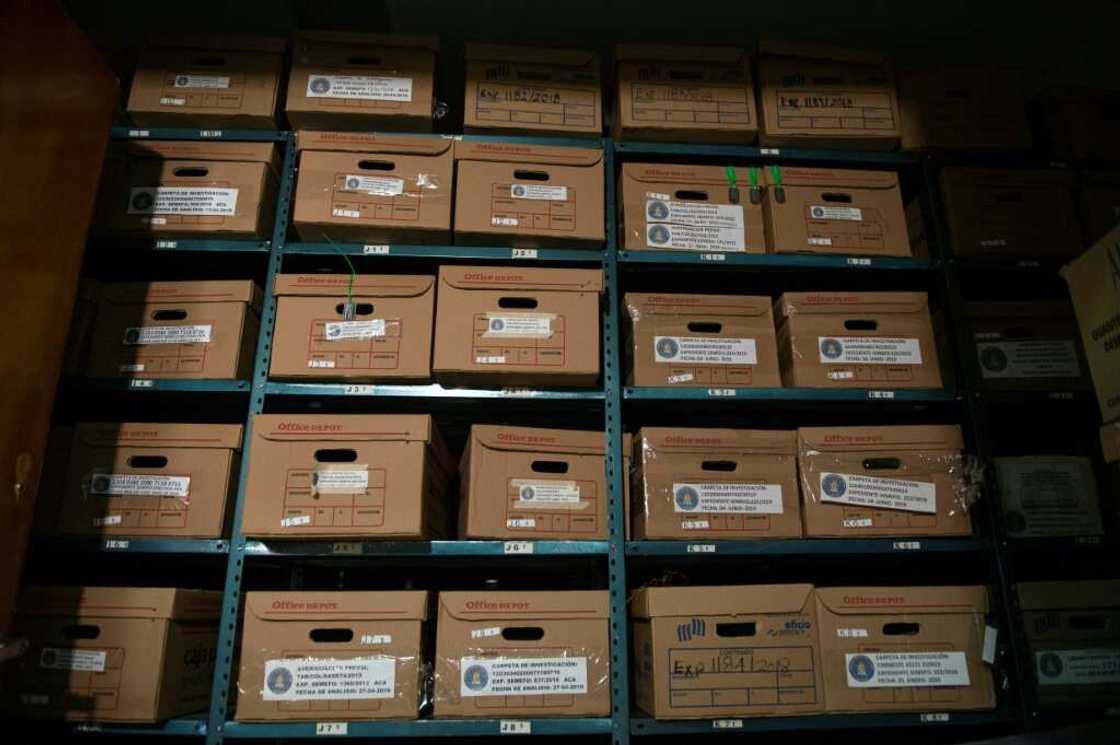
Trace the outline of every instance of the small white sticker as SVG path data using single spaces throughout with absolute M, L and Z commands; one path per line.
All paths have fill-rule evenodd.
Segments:
M 378 337 L 384 337 L 386 333 L 386 319 L 370 319 L 368 320 L 332 322 L 326 322 L 324 329 L 324 336 L 327 341 L 335 341 L 355 339 L 368 339 Z
M 709 521 L 705 519 L 683 519 L 681 522 L 681 530 L 701 530 L 708 529 L 710 526 Z
M 489 638 L 499 636 L 501 633 L 501 627 L 483 627 L 485 628 L 472 629 L 469 636 L 474 639 L 483 638 Z
M 558 186 L 535 184 L 525 184 L 517 183 L 510 186 L 510 197 L 516 199 L 542 200 L 549 201 L 568 201 L 568 190 L 566 186 Z
M 84 672 L 104 672 L 106 667 L 107 651 L 66 648 L 44 647 L 40 653 L 39 666 L 44 669 L 65 670 Z
M 892 390 L 869 390 L 867 394 L 868 399 L 878 399 L 889 400 L 895 398 L 895 392 Z
M 870 518 L 849 518 L 842 521 L 842 528 L 846 529 L 859 528 L 872 527 L 874 521 Z
M 328 359 L 312 359 L 307 361 L 308 368 L 319 369 L 333 369 L 335 366 L 335 361 Z
M 155 241 L 154 247 L 157 249 L 173 249 L 177 248 L 178 244 L 176 240 L 159 239 Z
M 105 540 L 104 547 L 107 550 L 128 550 L 130 543 L 128 540 L 118 539 Z
M 866 336 L 864 337 L 818 337 L 819 361 L 824 364 L 865 364 L 920 365 L 923 361 L 918 338 L 902 338 Z
M 225 89 L 230 87 L 230 77 L 226 76 L 209 75 L 177 74 L 175 77 L 173 87 L 178 88 Z
M 185 98 L 170 96 L 164 96 L 159 99 L 160 105 L 173 106 L 185 106 L 187 102 Z
M 381 646 L 393 643 L 392 642 L 392 636 L 387 634 L 368 634 L 360 636 L 360 644 L 364 646 Z
M 847 264 L 850 266 L 854 266 L 867 267 L 871 266 L 872 260 L 868 258 L 849 257 L 847 260 Z
M 706 390 L 709 397 L 736 397 L 736 390 L 732 388 L 710 388 Z
M 831 205 L 811 205 L 809 208 L 809 214 L 812 219 L 817 220 L 828 220 L 859 221 L 863 221 L 862 211 L 860 208 Z
M 111 526 L 122 524 L 124 518 L 120 515 L 110 515 L 108 516 L 92 518 L 92 523 L 94 527 Z
M 154 381 L 151 379 L 135 379 L 129 381 L 129 388 L 154 388 Z
M 361 217 L 360 211 L 340 208 L 332 208 L 332 216 L 356 219 Z
M 722 253 L 701 253 L 699 257 L 701 261 L 718 262 L 722 262 L 726 260 L 726 255 Z
M 655 199 L 646 199 L 646 247 L 657 249 L 671 249 L 738 252 L 745 251 L 745 228 L 743 207 L 739 205 L 721 205 L 698 201 L 678 201 Z
M 807 239 L 807 245 L 812 246 L 832 246 L 832 239 L 829 237 L 821 237 L 809 236 Z
M 845 664 L 848 688 L 887 688 L 953 686 L 970 686 L 970 681 L 965 652 L 917 652 L 845 653 Z
M 130 129 L 127 135 L 131 138 L 145 138 L 150 136 L 150 130 L 142 129 Z
M 911 551 L 920 550 L 921 548 L 921 541 L 893 541 L 893 550 Z
M 1038 685 L 1065 685 L 1110 684 L 1120 683 L 1120 648 L 1087 648 L 1075 649 L 1037 651 L 1035 656 Z
M 1074 340 L 1022 340 L 1016 341 L 985 342 L 976 345 L 982 377 L 994 379 L 1017 378 L 1078 378 L 1081 374 Z
M 660 200 L 667 201 L 671 199 L 671 195 L 666 193 L 654 192 L 646 192 L 645 196 L 647 199 Z
M 402 194 L 404 190 L 404 179 L 393 177 L 371 176 L 349 174 L 344 177 L 342 191 L 347 192 L 362 193 L 373 196 L 397 196 Z
M 535 528 L 535 518 L 511 518 L 506 520 L 506 527 L 510 529 L 525 528 Z
M 892 509 L 931 514 L 936 514 L 936 486 L 932 483 L 901 479 L 874 477 L 857 474 L 822 472 L 819 477 L 820 501 L 881 509 Z
M 320 722 L 316 724 L 316 730 L 315 734 L 318 736 L 348 736 L 348 723 L 344 722 Z
M 161 187 L 134 187 L 130 191 L 127 213 L 135 215 L 175 215 L 198 216 L 235 216 L 239 190 L 235 188 L 195 187 Z
M 155 216 L 153 217 L 142 217 L 141 220 L 142 222 L 146 222 L 152 225 L 166 225 L 168 220 L 164 217 Z
M 189 496 L 191 478 L 187 476 L 172 476 L 137 474 L 107 473 L 93 473 L 90 479 L 90 493 L 99 496 L 150 496 L 184 498 Z
M 723 730 L 730 729 L 742 729 L 744 724 L 742 719 L 717 719 L 712 722 L 713 729 Z
M 326 659 L 308 658 L 267 660 L 265 664 L 262 697 L 266 701 L 335 700 L 391 699 L 396 694 L 395 687 L 396 659 L 383 657 L 346 659 Z
M 776 156 L 780 155 L 780 148 L 760 148 L 760 154 L 764 156 L 768 155 L 772 156 Z
M 389 255 L 391 250 L 389 245 L 383 244 L 365 244 L 363 247 L 363 255 Z
M 363 494 L 368 488 L 369 473 L 365 465 L 355 466 L 322 468 L 313 472 L 311 476 L 311 486 L 312 494 Z
M 538 657 L 526 658 L 506 657 L 495 659 L 464 657 L 460 659 L 461 682 L 459 694 L 463 697 L 563 694 L 579 695 L 588 693 L 587 658 L 582 656 L 565 656 L 561 657 Z
M 1002 247 L 1007 245 L 1006 239 L 984 239 L 979 241 L 979 245 L 982 247 Z
M 522 720 L 500 720 L 499 725 L 499 734 L 522 735 L 527 735 L 531 734 L 531 722 Z
M 199 130 L 199 136 L 202 138 L 221 138 L 223 134 L 223 130 L 217 129 L 211 130 Z
M 330 553 L 337 555 L 361 555 L 363 552 L 363 544 L 360 542 L 334 542 L 331 545 Z
M 756 340 L 752 338 L 686 337 L 670 336 L 654 336 L 655 363 L 684 364 L 753 365 L 757 365 L 757 349 Z
M 302 515 L 296 516 L 282 518 L 280 522 L 281 527 L 292 527 L 306 525 L 310 524 L 312 519 L 310 515 Z
M 310 74 L 305 92 L 308 98 L 335 98 L 357 100 L 370 100 L 410 102 L 412 98 L 413 80 L 407 77 L 356 75 L 338 75 Z
M 343 391 L 343 395 L 360 395 L 358 396 L 372 395 L 375 391 L 375 386 L 366 384 L 349 384 L 344 386 Z
M 509 217 L 493 216 L 491 219 L 491 225 L 496 226 L 509 227 L 518 226 L 519 222 L 518 218 Z
M 716 553 L 717 549 L 715 544 L 688 544 L 686 547 L 686 553 Z
M 668 376 L 666 380 L 669 385 L 679 384 L 682 383 L 694 381 L 694 375 L 691 373 L 681 373 L 683 374 L 672 375 Z
M 486 317 L 487 323 L 487 330 L 482 334 L 483 338 L 508 338 L 547 339 L 552 336 L 552 322 L 555 314 L 529 313 L 508 313 L 502 314 L 488 313 Z
M 827 376 L 831 380 L 844 380 L 853 379 L 856 374 L 852 371 L 833 371 L 829 370 Z
M 212 339 L 212 325 L 208 324 L 201 325 L 176 325 L 132 327 L 126 328 L 122 342 L 127 345 L 191 344 L 198 343 L 210 343 Z
M 476 364 L 504 364 L 506 360 L 505 355 L 485 355 L 483 356 L 476 356 L 475 360 Z
M 512 479 L 511 484 L 518 492 L 518 503 L 524 506 L 541 504 L 546 505 L 567 505 L 578 504 L 581 499 L 581 492 L 578 482 L 566 480 L 546 480 Z
M 950 715 L 947 713 L 922 713 L 919 720 L 923 723 L 946 723 L 950 721 Z
M 838 638 L 868 638 L 869 634 L 867 628 L 837 628 L 837 634 Z
M 507 555 L 528 555 L 535 553 L 535 547 L 533 543 L 528 541 L 506 541 L 503 546 L 503 553 Z
M 511 258 L 516 259 L 536 259 L 538 256 L 538 249 L 514 248 L 511 251 Z
M 981 657 L 982 661 L 990 665 L 994 664 L 997 648 L 998 629 L 990 625 L 986 625 L 983 641 Z
M 673 512 L 684 513 L 755 514 L 783 514 L 782 485 L 769 484 L 724 482 L 720 483 L 673 483 Z

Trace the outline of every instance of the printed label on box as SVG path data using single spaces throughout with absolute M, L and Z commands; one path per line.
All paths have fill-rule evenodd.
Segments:
M 782 485 L 749 483 L 673 483 L 673 503 L 674 511 L 680 513 L 727 513 L 750 514 L 783 514 Z
M 588 690 L 587 658 L 578 656 L 562 657 L 481 659 L 468 657 L 460 658 L 461 681 L 460 696 L 467 697 L 519 695 L 586 694 Z
M 311 473 L 311 489 L 313 494 L 364 494 L 368 488 L 369 476 L 367 465 L 354 465 L 343 467 L 321 467 Z
M 131 189 L 128 206 L 127 214 L 144 215 L 232 216 L 236 213 L 237 198 L 239 190 L 235 188 L 195 187 L 137 187 Z
M 745 251 L 745 228 L 743 207 L 739 205 L 721 205 L 702 202 L 684 202 L 655 198 L 646 200 L 646 238 L 648 247 L 706 251 Z
M 510 198 L 519 199 L 558 201 L 568 201 L 568 190 L 566 186 L 561 186 L 517 183 L 511 185 Z
M 183 498 L 189 496 L 191 477 L 136 474 L 106 473 L 93 473 L 90 482 L 90 493 L 94 495 L 113 496 L 150 496 Z
M 395 696 L 395 674 L 396 662 L 393 658 L 370 657 L 344 660 L 340 659 L 292 659 L 266 660 L 265 665 L 262 698 L 267 701 L 336 700 L 386 699 Z
M 186 106 L 186 99 L 180 97 L 162 96 L 159 101 L 160 105 L 182 106 Z
M 932 514 L 936 513 L 936 488 L 934 484 L 909 480 L 826 472 L 820 474 L 820 501 L 883 509 L 893 509 Z
M 1080 458 L 1035 456 L 1028 459 L 994 459 L 1005 515 L 1005 523 L 1009 534 L 1018 536 L 1099 535 L 1103 529 L 1100 511 L 1095 502 L 1096 489 L 1089 461 Z
M 1038 683 L 1042 685 L 1072 685 L 1120 683 L 1120 648 L 1090 648 L 1071 650 L 1050 650 L 1035 653 Z
M 410 102 L 412 97 L 413 78 L 401 77 L 353 75 L 333 75 L 313 74 L 308 77 L 306 96 L 310 98 L 332 98 Z
M 751 338 L 681 337 L 667 336 L 654 336 L 655 363 L 681 363 L 739 365 L 757 365 L 756 339 Z
M 346 175 L 343 181 L 342 191 L 362 193 L 375 196 L 397 196 L 402 194 L 404 190 L 404 180 L 400 178 L 356 175 Z
M 513 479 L 511 482 L 514 488 L 518 490 L 518 502 L 523 505 L 550 505 L 579 504 L 581 497 L 580 487 L 576 481 L 566 481 Z
M 177 74 L 175 77 L 173 87 L 179 88 L 225 89 L 230 87 L 230 77 L 226 76 L 201 75 L 187 74 Z
M 552 337 L 552 321 L 555 314 L 525 313 L 512 313 L 502 314 L 486 313 L 487 329 L 483 334 L 483 338 L 507 338 L 546 339 Z
M 1070 340 L 1024 340 L 1016 341 L 984 342 L 976 346 L 983 378 L 1036 378 L 1079 377 L 1081 373 L 1074 342 Z
M 965 652 L 948 652 L 857 653 L 845 653 L 847 685 L 852 688 L 886 688 L 952 686 L 969 686 L 970 682 Z
M 810 218 L 820 220 L 830 220 L 863 221 L 862 210 L 859 208 L 829 205 L 810 205 Z
M 386 319 L 368 319 L 370 320 L 354 321 L 328 322 L 324 324 L 324 336 L 327 341 L 334 341 L 354 339 L 367 339 L 386 336 Z
M 46 669 L 79 671 L 84 672 L 104 672 L 106 667 L 107 651 L 45 647 L 41 652 L 39 666 Z
M 178 325 L 131 327 L 126 329 L 124 334 L 123 343 L 129 345 L 181 344 L 204 343 L 210 343 L 212 334 L 212 325 Z
M 923 361 L 918 338 L 868 337 L 818 337 L 818 342 L 820 362 L 826 364 L 844 363 L 857 364 L 885 364 L 920 365 Z

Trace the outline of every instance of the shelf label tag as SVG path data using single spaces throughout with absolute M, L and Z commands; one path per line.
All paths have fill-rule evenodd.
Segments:
M 505 541 L 503 547 L 503 554 L 534 554 L 534 543 L 527 541 Z
M 128 550 L 130 544 L 129 540 L 112 539 L 104 541 L 104 548 L 107 550 Z
M 920 715 L 920 721 L 923 723 L 944 723 L 949 722 L 950 718 L 948 713 L 924 713 Z
M 726 260 L 726 255 L 722 253 L 700 253 L 700 261 L 722 262 Z
M 145 129 L 130 129 L 127 135 L 131 138 L 145 138 L 150 136 L 150 131 Z
M 921 550 L 921 541 L 894 541 L 893 546 L 894 550 Z
M 155 241 L 155 249 L 176 249 L 178 244 L 176 240 L 170 240 L 163 239 Z
M 860 266 L 867 267 L 871 266 L 872 262 L 871 258 L 849 257 L 847 259 L 847 264 L 850 266 Z
M 344 395 L 372 395 L 374 392 L 375 386 L 371 385 L 365 385 L 349 384 L 344 386 L 343 391 Z
M 129 388 L 152 388 L 155 382 L 151 379 L 129 379 Z
M 316 724 L 316 736 L 344 736 L 348 735 L 348 723 L 344 722 L 320 722 Z
M 717 549 L 715 544 L 688 544 L 686 548 L 686 553 L 716 553 Z
M 895 398 L 895 392 L 892 390 L 870 390 L 866 393 L 869 400 L 881 399 L 890 400 Z
M 780 156 L 780 148 L 760 148 L 760 154 L 766 156 Z
M 503 734 L 526 735 L 531 734 L 531 721 L 507 720 L 500 720 L 499 727 L 499 734 Z
M 336 542 L 331 544 L 331 553 L 337 555 L 361 555 L 363 552 L 363 546 L 361 542 Z
M 712 721 L 712 725 L 713 729 L 743 729 L 743 719 L 717 719 Z
M 364 244 L 362 251 L 363 255 L 390 255 L 390 246 L 385 244 Z
M 516 259 L 534 259 L 538 258 L 538 249 L 513 248 L 511 251 L 511 258 Z
M 735 397 L 736 393 L 736 390 L 732 388 L 709 388 L 707 391 L 709 397 Z

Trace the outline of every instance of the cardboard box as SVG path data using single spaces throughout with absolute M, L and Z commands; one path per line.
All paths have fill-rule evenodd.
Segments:
M 449 521 L 448 492 L 452 463 L 430 415 L 298 415 L 270 414 L 253 416 L 250 462 L 242 519 L 242 533 L 252 537 L 429 539 L 447 536 Z
M 270 376 L 277 378 L 302 378 L 404 381 L 429 381 L 435 298 L 435 279 L 430 276 L 403 275 L 281 274 L 275 277 L 274 292 L 277 298 L 277 320 L 270 365 Z M 346 320 L 347 291 L 355 307 L 352 320 Z
M 511 592 L 473 591 L 439 593 L 435 673 L 435 717 L 576 716 L 608 716 L 610 712 L 610 653 L 608 637 L 609 593 L 603 591 Z
M 622 247 L 626 250 L 677 250 L 762 253 L 766 252 L 766 239 L 762 214 L 762 178 L 760 169 L 666 163 L 656 164 L 624 163 L 621 168 L 620 186 Z M 727 179 L 729 169 L 735 174 L 734 184 Z M 752 171 L 759 187 L 751 187 Z
M 285 44 L 285 39 L 254 36 L 227 36 L 167 35 L 154 39 L 140 51 L 127 105 L 128 117 L 138 126 L 155 127 L 255 129 L 278 129 L 277 110 Z
M 543 385 L 594 386 L 600 369 L 599 327 L 599 296 L 604 286 L 600 270 L 475 266 L 441 266 L 439 276 L 433 372 L 439 382 L 451 384 Z
M 628 316 L 627 345 L 632 352 L 627 380 L 630 385 L 641 386 L 707 387 L 712 385 L 742 387 L 781 387 L 774 323 L 769 297 L 722 295 L 628 294 L 623 297 Z
M 1120 143 L 1115 136 L 1120 120 L 1120 91 L 1082 88 L 1047 90 L 1039 99 L 1040 118 L 1050 154 L 1058 160 L 1079 162 L 1088 160 L 1120 162 Z
M 165 588 L 109 587 L 30 587 L 20 597 L 16 623 L 17 635 L 29 639 L 29 652 L 5 664 L 8 683 L 5 688 L 21 718 L 111 722 L 156 722 L 186 714 L 205 713 L 209 704 L 216 655 L 221 592 Z
M 1096 482 L 1091 461 L 1085 457 L 1049 455 L 1033 455 L 1021 457 L 998 457 L 993 459 L 1002 504 L 1005 530 L 1009 536 L 1019 538 L 1070 536 L 1101 536 L 1103 529 Z
M 759 142 L 764 145 L 786 145 L 791 146 L 891 150 L 899 144 L 900 121 L 896 91 L 891 66 L 883 55 L 869 51 L 858 51 L 815 45 L 764 42 L 760 46 L 758 65 L 760 123 Z
M 94 279 L 80 278 L 78 285 L 78 290 L 70 322 L 63 362 L 62 375 L 68 377 L 80 376 L 84 373 L 89 360 L 93 331 L 100 299 L 101 283 Z
M 1040 301 L 1032 302 L 968 303 L 965 308 L 972 330 L 982 388 L 1004 390 L 1088 390 L 1091 384 L 1083 364 L 1076 323 L 1070 303 L 1062 301 Z
M 802 531 L 796 464 L 796 433 L 792 431 L 642 427 L 635 439 L 632 497 L 633 532 L 636 539 L 725 539 L 801 537 Z
M 942 382 L 936 344 L 928 308 L 928 294 L 912 292 L 884 293 L 815 293 L 785 292 L 775 306 L 779 354 L 783 383 L 793 387 L 875 388 L 942 388 Z
M 1107 580 L 1085 581 L 1064 581 L 1020 583 L 1016 586 L 1024 631 L 1033 663 L 1032 668 L 1038 703 L 1045 708 L 1105 707 L 1120 704 L 1120 610 L 1120 582 Z
M 749 56 L 744 49 L 733 47 L 644 44 L 619 44 L 615 53 L 618 85 L 612 126 L 615 139 L 751 144 L 758 130 Z
M 763 193 L 762 202 L 767 243 L 775 253 L 841 254 L 909 257 L 911 253 L 907 232 L 907 221 L 901 198 L 898 174 L 892 171 L 872 171 L 793 167 L 775 167 L 781 178 L 780 184 L 770 181 Z
M 453 140 L 436 137 L 302 131 L 296 134 L 300 157 L 292 226 L 302 240 L 320 242 L 340 241 L 415 244 L 450 244 L 453 177 Z
M 987 587 L 941 587 L 847 587 L 817 588 L 816 594 L 826 707 L 828 713 L 845 712 L 940 711 L 995 708 L 992 670 L 982 657 L 989 603 Z
M 941 182 L 953 254 L 958 257 L 1050 259 L 1073 258 L 1083 249 L 1074 203 L 1072 174 L 1064 170 L 989 169 L 949 167 L 941 171 Z
M 75 431 L 74 426 L 52 426 L 48 432 L 39 486 L 34 505 L 35 510 L 30 534 L 35 538 L 56 533 L 66 492 L 67 470 L 73 447 Z
M 603 153 L 601 149 L 550 146 L 497 142 L 460 141 L 454 146 L 457 172 L 454 230 L 456 244 L 481 245 L 507 244 L 532 247 L 600 248 L 605 241 L 605 218 Z
M 1080 182 L 1079 203 L 1083 229 L 1082 234 L 1085 245 L 1092 246 L 1120 223 L 1120 172 L 1082 171 Z
M 964 478 L 962 457 L 963 443 L 960 427 L 943 425 L 912 425 L 871 427 L 814 427 L 798 429 L 798 460 L 801 479 L 805 536 L 818 537 L 971 536 L 971 496 Z
M 212 141 L 158 141 L 136 140 L 113 144 L 107 157 L 106 172 L 102 179 L 102 196 L 96 228 L 99 232 L 131 236 L 175 237 L 268 238 L 271 234 L 278 181 L 279 164 L 275 146 L 271 143 Z
M 223 424 L 79 423 L 66 471 L 65 489 L 56 532 L 77 535 L 170 537 L 185 538 L 222 538 L 227 524 L 227 504 L 232 503 L 239 472 L 242 426 Z
M 258 592 L 246 592 L 235 720 L 239 721 L 416 719 L 423 694 L 428 646 L 425 630 L 429 616 L 428 592 L 418 591 L 376 592 Z
M 247 379 L 251 375 L 254 350 L 259 329 L 260 291 L 250 280 L 106 284 L 102 286 L 102 300 L 94 331 L 88 373 L 92 377 L 122 377 L 200 379 Z
M 992 148 L 1027 151 L 1033 146 L 1027 119 L 1027 86 L 1023 71 L 994 65 L 930 65 L 923 60 L 897 66 L 902 150 L 948 150 Z
M 824 689 L 813 586 L 808 584 L 779 585 L 684 587 L 648 587 L 637 590 L 630 602 L 635 666 L 635 701 L 638 707 L 659 720 L 820 714 L 824 709 Z
M 306 31 L 296 35 L 287 91 L 286 112 L 292 129 L 319 129 L 349 131 L 400 131 L 431 132 L 433 119 L 435 62 L 438 43 L 435 37 L 324 31 Z
M 1120 224 L 1092 248 L 1062 268 L 1061 273 L 1068 285 L 1081 333 L 1082 344 L 1087 358 L 1103 420 L 1107 422 L 1120 418 Z
M 517 133 L 526 131 L 543 134 L 600 136 L 602 131 L 602 99 L 599 56 L 592 51 L 541 47 L 517 47 L 467 43 L 465 52 L 466 74 L 463 131 L 487 133 Z

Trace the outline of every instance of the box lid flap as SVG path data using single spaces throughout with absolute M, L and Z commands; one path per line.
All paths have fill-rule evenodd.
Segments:
M 496 619 L 526 621 L 531 620 L 606 619 L 608 615 L 609 594 L 605 591 L 508 592 L 496 591 L 469 591 L 465 592 L 439 592 L 439 604 L 454 618 L 467 621 Z
M 310 31 L 301 31 L 296 34 L 297 50 L 307 43 L 317 43 L 347 45 L 371 47 L 408 47 L 428 49 L 434 52 L 438 51 L 438 37 L 431 35 L 416 35 L 365 33 L 342 31 L 327 31 L 314 30 Z
M 624 297 L 624 303 L 631 318 L 635 321 L 639 321 L 645 316 L 665 315 L 675 317 L 711 316 L 728 317 L 755 317 L 771 315 L 771 301 L 768 296 L 719 295 L 653 294 L 627 293 Z
M 1110 580 L 1094 580 L 1090 581 L 1058 581 L 1017 583 L 1016 588 L 1018 593 L 1020 607 L 1024 610 L 1051 610 L 1105 608 L 1120 609 L 1120 581 Z
M 963 439 L 960 427 L 955 425 L 902 425 L 875 427 L 804 427 L 797 430 L 800 451 L 841 452 L 924 451 L 945 451 L 960 452 L 963 448 Z
M 367 620 L 426 620 L 429 616 L 429 593 L 425 591 L 368 591 L 288 592 L 259 591 L 245 593 L 246 610 L 258 619 L 269 621 L 321 621 L 325 622 Z
M 674 61 L 731 65 L 746 61 L 746 49 L 730 46 L 681 45 L 640 43 L 623 43 L 617 45 L 615 56 L 617 61 L 636 61 L 657 62 Z
M 780 56 L 871 64 L 881 64 L 887 61 L 886 54 L 878 51 L 863 49 L 855 49 L 816 43 L 781 41 L 759 41 L 759 56 Z
M 238 302 L 256 304 L 259 292 L 252 280 L 223 280 L 217 281 L 154 282 L 138 283 L 122 283 L 106 284 L 102 286 L 102 298 L 110 303 L 126 305 L 131 304 L 158 303 L 193 303 Z
M 216 619 L 220 613 L 222 594 L 216 591 L 194 590 L 170 588 L 40 586 L 27 588 L 19 598 L 19 611 L 27 615 L 74 616 L 113 618 L 208 619 Z
M 148 34 L 146 41 L 147 46 L 178 48 L 197 50 L 215 50 L 265 52 L 279 54 L 284 52 L 287 46 L 288 38 L 240 34 L 167 33 Z
M 781 166 L 780 171 L 782 184 L 789 186 L 824 187 L 840 189 L 892 189 L 897 187 L 899 182 L 897 173 L 892 171 L 812 168 Z
M 378 441 L 431 442 L 432 424 L 430 415 L 424 414 L 406 415 L 300 415 L 263 414 L 253 417 L 253 435 L 274 441 Z
M 493 162 L 530 163 L 560 165 L 574 167 L 590 167 L 598 164 L 602 161 L 603 150 L 596 148 L 535 145 L 498 141 L 458 140 L 455 144 L 454 156 L 456 160 L 471 160 Z
M 987 588 L 982 586 L 937 586 L 933 587 L 867 587 L 817 588 L 817 596 L 823 606 L 833 613 L 842 615 L 941 614 L 987 613 L 989 604 Z
M 274 164 L 277 156 L 274 143 L 264 143 L 198 140 L 167 141 L 140 139 L 113 143 L 113 148 L 131 158 L 170 160 L 241 162 Z
M 241 450 L 242 425 L 232 424 L 96 423 L 79 423 L 76 429 L 77 441 L 83 444 L 94 447 L 126 446 L 132 448 L 211 448 Z
M 797 292 L 785 292 L 779 300 L 777 307 L 778 314 L 782 317 L 798 314 L 841 314 L 851 317 L 863 314 L 886 314 L 927 313 L 928 297 L 926 293 L 918 292 L 807 293 Z
M 319 130 L 300 130 L 295 133 L 297 150 L 317 150 L 337 152 L 359 152 L 407 154 L 425 156 L 436 156 L 444 154 L 451 150 L 454 144 L 454 138 L 444 136 L 323 131 Z
M 641 618 L 670 617 L 706 615 L 756 615 L 772 613 L 797 613 L 805 610 L 812 598 L 813 588 L 812 584 L 788 584 L 782 585 L 671 587 L 650 587 L 638 589 L 630 603 L 631 614 Z
M 728 188 L 727 167 L 671 163 L 623 163 L 622 168 L 623 178 L 644 183 L 666 184 L 664 183 L 691 184 Z M 750 185 L 750 176 L 748 167 L 738 167 L 734 169 L 738 185 Z M 766 184 L 767 169 L 758 168 L 757 173 L 759 184 Z
M 521 62 L 527 64 L 594 68 L 593 72 L 598 73 L 598 56 L 594 51 L 581 49 L 567 48 L 511 46 L 477 43 L 466 43 L 465 48 L 465 56 L 467 60 L 486 61 Z
M 350 284 L 351 275 L 341 274 L 281 274 L 275 276 L 274 287 L 274 294 L 278 296 L 321 296 L 345 298 L 349 286 L 354 297 L 415 297 L 430 291 L 434 284 L 434 277 L 422 275 L 379 275 L 359 274 L 353 277 L 352 288 Z
M 729 453 L 794 455 L 796 451 L 796 432 L 792 430 L 761 430 L 701 428 L 644 427 L 637 432 L 643 448 L 664 452 L 703 453 Z
M 1103 454 L 1106 462 L 1111 463 L 1120 461 L 1120 421 L 1102 426 L 1100 432 L 1100 436 Z
M 440 283 L 463 290 L 536 290 L 558 292 L 601 292 L 603 287 L 602 271 L 589 269 L 568 269 L 462 266 L 440 266 Z
M 605 434 L 600 431 L 585 431 L 475 424 L 471 426 L 471 438 L 482 446 L 492 450 L 597 455 L 603 455 L 605 446 Z

